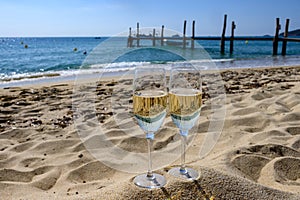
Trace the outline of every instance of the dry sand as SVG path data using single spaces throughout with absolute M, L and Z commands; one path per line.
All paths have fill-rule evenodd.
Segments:
M 115 145 L 132 152 L 145 152 L 145 140 L 141 138 L 130 137 L 122 130 L 137 131 L 138 127 L 130 125 L 128 116 L 121 114 L 125 111 L 129 112 L 130 107 L 121 105 L 125 102 L 130 103 L 131 95 L 130 91 L 131 81 L 106 81 L 98 82 L 95 91 L 96 97 L 94 114 L 86 112 L 76 116 L 73 105 L 86 97 L 86 93 L 92 84 L 85 83 L 79 87 L 81 92 L 74 95 L 72 100 L 74 86 L 70 83 L 47 86 L 20 88 L 5 88 L 0 90 L 0 199 L 188 199 L 300 199 L 300 67 L 284 68 L 246 69 L 222 71 L 222 75 L 227 95 L 224 105 L 226 112 L 223 131 L 216 145 L 210 154 L 204 158 L 199 159 L 199 147 L 208 128 L 211 113 L 210 106 L 210 100 L 207 94 L 202 110 L 199 129 L 191 147 L 187 151 L 188 165 L 198 170 L 201 174 L 200 178 L 193 182 L 185 182 L 170 176 L 167 172 L 174 163 L 157 171 L 165 176 L 168 181 L 167 185 L 161 189 L 150 190 L 138 188 L 131 181 L 136 174 L 123 172 L 107 166 L 96 159 L 85 147 L 78 134 L 78 127 L 88 131 L 99 125 L 103 127 L 104 133 Z M 176 129 L 168 118 L 154 144 L 156 150 L 166 148 L 176 136 Z M 116 100 L 120 107 L 113 110 L 109 104 L 113 90 L 124 96 Z M 97 135 L 87 137 L 90 143 L 99 141 Z M 73 124 L 76 117 L 83 119 L 81 124 Z M 117 125 L 114 120 L 119 118 L 123 120 L 121 126 Z M 129 158 L 125 157 L 126 163 L 135 162 Z M 100 155 L 105 156 L 105 148 Z M 208 83 L 204 82 L 204 89 Z

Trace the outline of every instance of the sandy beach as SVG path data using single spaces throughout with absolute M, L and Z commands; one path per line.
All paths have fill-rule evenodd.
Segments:
M 167 173 L 171 166 L 179 164 L 177 161 L 155 171 L 166 177 L 168 181 L 166 186 L 160 189 L 149 190 L 139 188 L 133 184 L 132 179 L 138 174 L 121 171 L 106 165 L 93 156 L 83 143 L 83 141 L 91 145 L 101 139 L 94 130 L 98 125 L 102 127 L 103 133 L 113 144 L 129 152 L 145 152 L 146 139 L 129 136 L 127 132 L 140 133 L 138 126 L 132 126 L 127 115 L 123 116 L 124 112 L 130 113 L 130 106 L 127 106 L 132 98 L 129 92 L 132 84 L 130 80 L 104 80 L 93 84 L 88 82 L 76 86 L 80 93 L 74 93 L 74 82 L 28 87 L 11 87 L 0 89 L 0 199 L 100 199 L 199 199 L 296 199 L 300 199 L 300 67 L 280 67 L 278 68 L 267 68 L 224 70 L 221 74 L 226 94 L 226 100 L 222 106 L 226 111 L 222 132 L 211 152 L 204 158 L 199 158 L 199 148 L 208 129 L 211 113 L 210 96 L 204 94 L 204 102 L 196 135 L 187 152 L 187 165 L 197 169 L 201 174 L 198 180 L 192 182 L 182 181 L 171 176 Z M 167 118 L 154 143 L 154 151 L 162 150 L 170 145 L 178 133 L 170 118 Z M 87 91 L 94 86 L 95 101 L 91 103 L 95 112 L 82 112 L 78 114 L 73 106 L 88 96 Z M 111 97 L 117 92 L 123 96 L 114 98 L 120 107 L 111 107 Z M 136 162 L 129 155 L 122 160 L 128 164 Z M 92 133 L 88 136 L 78 135 L 79 129 Z M 105 159 L 107 151 L 102 148 L 100 156 Z M 75 119 L 81 119 L 82 124 L 74 123 Z M 207 85 L 204 79 L 204 93 Z M 90 105 L 86 105 L 87 111 Z M 116 118 L 120 123 L 116 124 Z

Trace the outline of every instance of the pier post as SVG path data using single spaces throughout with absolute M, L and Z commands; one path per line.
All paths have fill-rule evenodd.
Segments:
M 137 35 L 136 33 L 137 41 L 137 47 L 141 46 L 140 45 L 140 41 L 139 28 L 139 23 L 137 23 Z
M 129 30 L 129 34 L 128 39 L 127 47 L 132 47 L 132 31 L 130 26 Z
M 288 36 L 289 23 L 289 19 L 286 19 L 285 27 L 284 38 L 283 42 L 282 43 L 282 56 L 285 56 L 286 54 L 287 41 L 285 40 Z
M 161 34 L 161 46 L 164 46 L 164 25 L 162 25 Z
M 275 35 L 273 41 L 273 56 L 277 55 L 278 53 L 278 39 L 279 31 L 281 27 L 280 26 L 280 19 L 278 18 L 276 18 L 276 26 Z
M 184 22 L 183 33 L 183 48 L 186 48 L 186 21 L 187 23 L 186 19 Z
M 191 48 L 194 49 L 194 44 L 195 30 L 195 20 L 193 20 L 192 27 L 192 33 L 191 44 Z
M 221 54 L 224 54 L 225 52 L 225 38 L 226 28 L 227 20 L 227 16 L 225 13 L 224 18 L 223 29 L 221 39 L 221 43 L 220 48 L 221 46 L 221 51 L 220 49 Z
M 232 21 L 231 31 L 230 46 L 230 54 L 234 53 L 233 52 L 234 40 L 234 30 L 236 27 L 235 23 L 236 22 Z
M 152 37 L 153 35 L 152 41 L 152 45 L 155 46 L 156 45 L 155 42 L 155 29 L 153 29 L 153 33 Z

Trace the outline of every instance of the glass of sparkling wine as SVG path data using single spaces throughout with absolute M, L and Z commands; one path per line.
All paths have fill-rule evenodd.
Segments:
M 167 110 L 168 96 L 166 82 L 166 71 L 162 68 L 137 68 L 135 71 L 135 75 L 133 83 L 134 90 L 133 99 L 133 110 L 134 116 L 138 124 L 142 130 L 146 133 L 146 137 L 148 144 L 148 173 L 136 176 L 133 181 L 136 185 L 141 187 L 150 189 L 163 187 L 166 183 L 166 179 L 161 175 L 152 172 L 152 160 L 151 156 L 152 148 L 152 144 L 154 139 L 154 135 L 162 125 L 164 120 L 166 116 Z
M 186 167 L 185 162 L 185 154 L 187 141 L 187 137 L 190 129 L 196 124 L 199 118 L 201 109 L 202 101 L 202 88 L 200 72 L 196 69 L 190 66 L 191 67 L 177 66 L 179 67 L 173 66 L 170 75 L 169 98 L 169 110 L 173 123 L 179 128 L 179 132 L 181 137 L 181 166 L 173 168 L 168 172 L 173 176 L 188 180 L 194 180 L 199 177 L 199 173 L 195 170 L 191 168 Z

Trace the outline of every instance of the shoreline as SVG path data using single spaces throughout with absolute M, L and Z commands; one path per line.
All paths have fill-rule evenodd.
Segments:
M 95 72 L 94 70 L 90 72 L 84 71 L 86 72 L 81 74 L 77 72 L 71 75 L 62 75 L 58 73 L 52 72 L 54 73 L 49 73 L 20 78 L 13 78 L 9 81 L 0 81 L 0 88 L 13 87 L 20 87 L 24 86 L 25 87 L 43 85 L 60 84 L 67 83 L 69 84 L 76 83 L 78 80 L 80 83 L 89 82 L 89 81 L 94 82 L 98 80 L 105 80 L 114 79 L 127 74 L 133 69 L 129 70 L 120 71 L 110 72 L 112 71 Z M 250 67 L 228 68 L 219 68 L 211 70 L 210 69 L 202 70 L 204 74 L 213 71 L 217 71 L 220 73 L 224 71 L 231 70 L 235 71 L 248 70 L 260 70 L 268 68 L 272 69 L 285 68 L 295 68 L 300 67 L 300 63 L 299 65 L 274 66 L 266 66 Z

